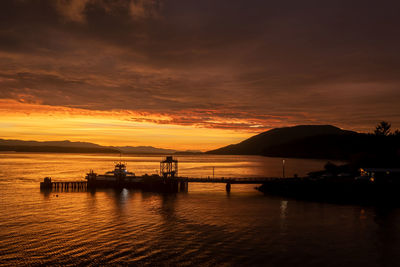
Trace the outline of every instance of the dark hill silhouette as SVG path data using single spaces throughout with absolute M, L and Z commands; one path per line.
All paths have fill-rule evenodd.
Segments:
M 0 151 L 30 152 L 47 152 L 70 153 L 119 153 L 119 151 L 115 149 L 101 146 L 96 144 L 85 142 L 72 142 L 67 140 L 61 141 L 32 141 L 14 140 L 10 140 L 0 139 Z
M 179 151 L 171 149 L 166 149 L 149 146 L 102 146 L 97 144 L 86 142 L 72 142 L 67 140 L 63 141 L 34 141 L 10 140 L 0 139 L 0 151 L 30 152 L 48 152 L 71 153 L 119 153 L 121 152 L 125 154 L 163 154 L 186 153 L 198 153 L 198 151 Z
M 205 152 L 209 154 L 257 155 L 276 157 L 311 158 L 324 159 L 337 159 L 348 160 L 358 166 L 399 166 L 400 162 L 400 135 L 379 136 L 371 134 L 366 134 L 343 130 L 339 128 L 329 125 L 301 125 L 292 127 L 278 128 L 256 135 L 235 145 L 230 145 L 219 149 Z
M 269 150 L 271 147 L 275 151 L 279 145 L 290 143 L 294 141 L 303 139 L 309 137 L 313 137 L 323 135 L 351 135 L 356 134 L 355 132 L 343 130 L 337 127 L 330 125 L 299 125 L 299 126 L 279 128 L 276 128 L 262 133 L 234 145 L 230 145 L 214 150 L 206 152 L 212 154 L 236 154 L 261 155 L 270 154 Z
M 60 141 L 29 141 L 4 139 L 0 139 L 0 146 L 42 146 L 63 147 L 73 147 L 78 148 L 82 147 L 87 148 L 100 148 L 103 147 L 97 144 L 86 142 L 72 142 L 68 140 Z
M 57 146 L 49 146 L 51 145 L 43 146 L 25 146 L 21 145 L 11 146 L 0 145 L 0 151 L 26 152 L 39 152 L 48 153 L 46 152 L 53 153 L 120 153 L 119 151 L 114 149 L 103 147 L 79 147 Z

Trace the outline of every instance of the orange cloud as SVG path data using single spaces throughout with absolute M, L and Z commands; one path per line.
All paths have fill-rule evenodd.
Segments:
M 122 110 L 118 111 L 101 111 L 23 103 L 12 100 L 0 100 L 0 128 L 2 129 L 0 138 L 44 141 L 49 140 L 64 140 L 93 142 L 104 145 L 149 145 L 166 148 L 179 149 L 191 149 L 206 150 L 237 142 L 250 136 L 249 134 L 230 130 L 199 128 L 195 125 L 186 125 L 175 123 L 173 118 L 159 114 L 152 114 Z

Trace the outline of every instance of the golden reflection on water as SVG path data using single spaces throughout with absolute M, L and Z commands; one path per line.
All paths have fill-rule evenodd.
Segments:
M 66 180 L 81 180 L 90 169 L 94 170 L 98 173 L 103 173 L 113 169 L 115 162 L 119 160 L 119 156 L 104 154 L 57 154 L 35 153 L 0 153 L 0 177 L 13 177 L 13 183 L 18 183 L 22 186 L 36 186 L 37 182 L 46 176 L 50 176 L 59 181 Z M 272 158 L 256 156 L 230 156 L 208 155 L 193 156 L 189 155 L 177 156 L 179 163 L 179 176 L 202 177 L 212 176 L 214 167 L 215 173 L 215 177 L 256 177 L 267 176 L 282 177 L 282 160 L 279 158 Z M 159 155 L 150 156 L 124 155 L 123 159 L 127 164 L 128 170 L 133 171 L 136 175 L 151 174 L 156 173 L 159 169 L 159 163 L 163 156 Z M 326 162 L 322 160 L 291 159 L 286 161 L 285 171 L 287 178 L 296 174 L 300 176 L 306 175 L 309 171 L 318 170 L 322 168 Z M 1 178 L 0 183 L 7 183 L 7 180 Z
M 387 209 L 309 202 L 266 196 L 253 189 L 255 185 L 232 185 L 231 194 L 226 194 L 224 184 L 190 184 L 188 193 L 162 194 L 127 189 L 65 192 L 40 192 L 38 183 L 44 176 L 51 175 L 57 180 L 80 179 L 90 167 L 100 171 L 111 169 L 115 157 L 110 155 L 40 154 L 0 154 L 0 265 L 34 265 L 49 264 L 72 265 L 116 265 L 120 264 L 149 265 L 165 264 L 174 266 L 179 265 L 308 266 L 381 266 L 400 261 L 400 212 L 396 209 Z M 256 176 L 273 175 L 282 166 L 272 167 L 274 163 L 282 160 L 257 157 L 225 156 L 189 156 L 179 157 L 181 175 L 207 175 L 211 166 L 216 166 L 221 175 Z M 128 168 L 139 174 L 148 172 L 156 167 L 161 156 L 127 156 Z M 292 160 L 303 166 L 295 171 L 318 168 L 325 162 Z

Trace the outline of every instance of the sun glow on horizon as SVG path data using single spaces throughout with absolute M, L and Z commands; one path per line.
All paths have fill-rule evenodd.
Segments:
M 254 134 L 230 129 L 214 129 L 198 127 L 194 125 L 178 125 L 166 122 L 173 120 L 164 114 L 149 114 L 124 110 L 110 111 L 87 110 L 83 109 L 35 104 L 23 103 L 12 100 L 0 100 L 0 119 L 1 139 L 13 139 L 43 141 L 57 141 L 64 140 L 90 142 L 102 145 L 129 146 L 135 146 L 148 145 L 163 148 L 177 149 L 179 150 L 192 149 L 204 151 L 239 142 Z

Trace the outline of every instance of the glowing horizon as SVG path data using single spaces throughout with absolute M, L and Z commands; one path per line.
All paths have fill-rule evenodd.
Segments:
M 211 129 L 189 126 L 150 122 L 144 122 L 143 119 L 150 120 L 172 120 L 166 116 L 135 113 L 128 111 L 94 111 L 71 108 L 22 103 L 11 100 L 0 100 L 0 122 L 1 134 L 0 139 L 13 139 L 29 141 L 59 141 L 63 140 L 89 142 L 107 146 L 151 146 L 162 148 L 181 150 L 198 150 L 205 151 L 232 143 L 237 143 L 253 134 L 231 130 Z
M 1 139 L 11 139 L 27 141 L 59 141 L 68 140 L 74 142 L 89 142 L 105 146 L 151 146 L 159 148 L 179 150 L 194 150 L 207 151 L 231 144 L 238 143 L 252 136 L 270 129 L 260 126 L 261 121 L 252 119 L 236 119 L 224 120 L 218 117 L 210 118 L 207 122 L 194 120 L 185 122 L 171 115 L 141 112 L 136 112 L 128 110 L 92 110 L 59 106 L 51 106 L 38 103 L 25 103 L 21 101 L 6 99 L 0 99 L 0 119 Z M 294 126 L 292 125 L 280 125 L 280 121 L 272 119 L 267 123 L 277 127 Z

